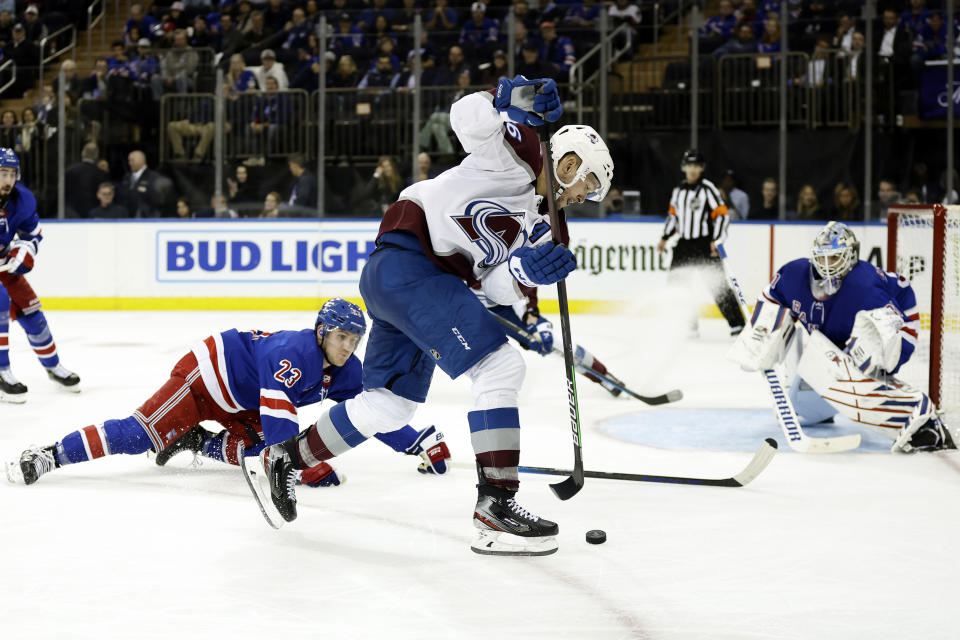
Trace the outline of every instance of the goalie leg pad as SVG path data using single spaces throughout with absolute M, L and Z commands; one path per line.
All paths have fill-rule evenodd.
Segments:
M 875 427 L 896 440 L 900 431 L 912 423 L 915 410 L 930 400 L 920 390 L 892 377 L 872 378 L 861 372 L 851 356 L 836 346 L 820 332 L 815 331 L 810 335 L 798 365 L 797 372 L 810 387 L 839 412 L 852 420 L 870 427 Z
M 796 376 L 790 384 L 789 397 L 798 415 L 802 427 L 815 425 L 830 419 L 837 414 L 837 410 L 825 400 L 804 380 L 800 376 Z

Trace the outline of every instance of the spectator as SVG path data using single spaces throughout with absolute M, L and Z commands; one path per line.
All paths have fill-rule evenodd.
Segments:
M 394 11 L 386 6 L 386 0 L 372 0 L 372 5 L 361 11 L 358 20 L 358 25 L 361 30 L 365 32 L 370 31 L 373 27 L 377 18 L 382 16 L 388 25 L 393 22 L 394 16 Z
M 238 213 L 234 210 L 229 208 L 226 196 L 222 194 L 218 196 L 216 194 L 211 197 L 209 207 L 202 208 L 195 211 L 192 216 L 194 218 L 239 218 Z
M 420 152 L 417 157 L 417 182 L 433 178 L 439 173 L 432 169 L 432 161 L 430 155 L 425 152 Z
M 86 143 L 81 150 L 81 161 L 68 167 L 64 173 L 65 189 L 69 196 L 66 200 L 65 207 L 65 215 L 69 218 L 83 218 L 88 217 L 88 213 L 97 206 L 97 192 L 100 184 L 109 180 L 110 176 L 99 169 L 96 164 L 99 154 L 97 145 L 93 143 Z
M 564 25 L 584 30 L 595 30 L 601 11 L 601 5 L 595 0 L 583 0 L 572 4 L 563 19 Z M 515 16 L 519 19 L 523 19 L 518 13 L 521 4 L 524 8 L 523 11 L 524 15 L 529 13 L 528 3 L 524 0 L 518 0 L 515 5 Z M 526 27 L 531 28 L 537 23 L 527 24 L 525 20 Z M 730 0 L 721 0 L 721 9 L 724 2 L 730 4 Z
M 189 41 L 190 46 L 194 48 L 201 48 L 212 47 L 213 35 L 210 31 L 204 17 L 197 15 L 193 22 L 193 33 Z
M 897 191 L 895 183 L 891 180 L 886 179 L 882 179 L 878 182 L 877 199 L 874 204 L 875 210 L 874 219 L 881 221 L 886 221 L 890 204 L 894 204 L 900 200 L 901 194 Z
M 303 156 L 299 154 L 294 154 L 288 157 L 288 167 L 295 180 L 289 197 L 284 212 L 290 215 L 299 216 L 312 216 L 317 214 L 317 187 L 316 178 L 306 167 L 306 163 Z
M 748 219 L 750 211 L 750 204 L 749 197 L 744 191 L 739 188 L 738 181 L 733 170 L 728 170 L 724 175 L 720 187 L 722 192 L 726 194 L 730 209 L 731 219 L 737 219 L 744 220 Z
M 15 149 L 20 155 L 22 165 L 30 165 L 30 155 L 38 150 L 38 143 L 40 139 L 40 129 L 37 124 L 36 115 L 31 107 L 24 107 L 21 113 L 21 124 L 20 135 Z
M 125 46 L 123 41 L 115 41 L 111 43 L 111 55 L 105 58 L 110 72 L 112 72 L 120 68 L 125 67 L 128 62 L 128 58 L 125 52 Z
M 265 25 L 262 11 L 258 10 L 251 11 L 250 18 L 246 27 L 242 32 L 243 36 L 242 47 L 249 48 L 260 49 L 268 40 L 272 38 L 275 32 L 269 27 Z
M 744 23 L 740 23 L 736 32 L 736 36 L 714 50 L 713 55 L 718 58 L 724 55 L 740 54 L 747 53 L 756 53 L 758 49 L 758 45 L 754 35 L 754 30 L 751 24 Z
M 400 67 L 400 62 L 398 57 L 396 54 L 396 42 L 392 36 L 383 36 L 378 43 L 376 50 L 376 55 L 387 55 L 390 59 L 391 63 L 391 67 L 394 71 L 398 71 Z
M 363 76 L 358 85 L 359 89 L 370 88 L 376 88 L 391 87 L 394 79 L 397 74 L 393 69 L 390 57 L 387 55 L 379 55 L 374 66 Z
M 166 126 L 167 134 L 173 154 L 172 162 L 182 162 L 187 160 L 183 141 L 183 137 L 197 137 L 198 139 L 193 151 L 193 160 L 199 163 L 206 154 L 215 135 L 214 106 L 211 98 L 201 98 L 196 108 L 191 114 L 189 118 L 167 122 Z M 228 132 L 233 128 L 227 117 L 224 123 L 224 132 Z M 227 112 L 232 108 L 228 106 Z
M 124 35 L 129 34 L 132 29 L 138 29 L 137 41 L 141 37 L 151 38 L 153 34 L 153 28 L 157 23 L 155 19 L 150 15 L 145 13 L 143 6 L 138 3 L 130 5 L 130 16 L 125 25 L 124 30 Z
M 605 214 L 609 216 L 622 216 L 624 212 L 624 199 L 621 190 L 613 186 L 608 193 L 602 204 Z
M 795 36 L 791 40 L 791 48 L 809 52 L 813 50 L 819 38 L 827 36 L 828 46 L 836 29 L 836 25 L 827 10 L 825 2 L 821 0 L 810 0 L 801 11 L 798 20 L 791 23 L 791 33 Z
M 920 204 L 923 202 L 919 193 L 915 190 L 911 190 L 906 192 L 901 203 L 906 204 Z
M 725 42 L 731 37 L 736 24 L 732 2 L 728 0 L 721 0 L 718 9 L 718 13 L 709 17 L 699 30 L 698 35 L 700 41 L 699 45 L 701 53 L 710 53 Z
M 369 212 L 372 217 L 381 217 L 388 207 L 396 201 L 404 185 L 395 160 L 390 156 L 380 156 L 377 166 L 371 178 L 358 196 L 358 200 L 372 200 L 375 208 Z
M 129 211 L 123 206 L 115 202 L 115 187 L 111 182 L 105 181 L 100 183 L 96 192 L 96 197 L 99 204 L 90 210 L 86 217 L 96 219 L 118 219 L 129 218 Z
M 152 77 L 159 72 L 159 62 L 151 50 L 151 43 L 149 39 L 145 38 L 141 38 L 137 44 L 137 55 L 131 58 L 127 66 L 130 76 L 133 80 L 133 86 L 139 89 L 146 89 L 150 87 Z
M 845 72 L 844 75 L 846 80 L 853 81 L 863 76 L 863 71 L 865 63 L 863 54 L 865 47 L 865 39 L 863 34 L 859 32 L 854 32 L 851 39 L 851 47 L 850 51 L 847 55 L 844 67 Z
M 37 115 L 37 120 L 41 123 L 50 127 L 55 127 L 57 124 L 58 113 L 57 108 L 57 96 L 53 89 L 53 84 L 44 84 L 42 90 L 40 99 L 33 105 L 33 109 Z
M 520 74 L 528 78 L 557 78 L 557 70 L 555 66 L 540 59 L 540 44 L 536 39 L 529 38 L 522 44 L 522 59 L 516 70 Z
M 176 216 L 179 218 L 191 218 L 192 216 L 191 209 L 188 202 L 185 198 L 178 198 L 176 201 Z
M 929 14 L 925 6 L 926 0 L 910 0 L 910 6 L 902 14 L 898 25 L 905 30 L 914 38 L 918 36 L 920 32 L 927 23 Z
M 40 40 L 48 35 L 48 31 L 46 27 L 39 18 L 39 12 L 38 8 L 35 4 L 31 4 L 25 9 L 22 23 L 26 33 L 26 37 L 31 41 L 39 44 Z
M 452 45 L 449 49 L 447 59 L 447 63 L 437 69 L 432 82 L 433 86 L 453 86 L 457 84 L 459 76 L 464 72 L 469 72 L 469 67 L 464 60 L 465 58 L 463 48 L 458 45 Z
M 928 174 L 928 167 L 926 163 L 921 161 L 913 163 L 909 176 L 901 185 L 900 191 L 906 194 L 912 191 L 918 195 L 919 202 L 926 203 L 932 203 L 935 199 L 934 195 L 935 191 L 933 183 Z
M 185 10 L 185 6 L 183 2 L 178 0 L 172 3 L 168 13 L 163 16 L 163 26 L 165 31 L 174 31 L 178 29 L 187 30 L 189 23 Z
M 833 81 L 832 74 L 833 67 L 829 64 L 831 43 L 829 37 L 825 36 L 821 36 L 817 41 L 810 59 L 807 65 L 806 74 L 802 77 L 795 80 L 796 83 L 805 85 L 812 88 L 819 88 Z
M 13 15 L 12 11 L 4 10 L 0 12 L 0 50 L 6 51 L 8 46 L 12 43 L 12 31 L 14 24 Z
M 163 94 L 172 90 L 178 93 L 188 93 L 194 89 L 196 72 L 199 60 L 197 52 L 188 46 L 186 32 L 182 30 L 174 31 L 173 47 L 166 52 L 161 60 L 159 73 L 155 74 L 151 79 L 151 85 L 154 99 L 159 100 Z
M 71 59 L 65 59 L 60 66 L 60 70 L 64 76 L 65 90 L 72 103 L 76 104 L 81 95 L 83 82 L 76 72 L 76 63 Z M 59 95 L 59 74 L 53 78 L 53 87 L 55 92 Z
M 849 53 L 851 49 L 853 34 L 855 30 L 855 20 L 847 13 L 842 11 L 837 14 L 837 28 L 834 34 L 832 44 L 833 48 L 842 50 Z
M 769 177 L 763 180 L 761 191 L 761 205 L 752 217 L 758 219 L 776 219 L 779 217 L 778 194 L 778 185 L 775 178 Z
M 282 32 L 291 18 L 290 12 L 284 5 L 283 0 L 269 0 L 268 6 L 263 12 L 265 24 L 269 27 L 276 33 Z
M 834 210 L 831 217 L 836 220 L 859 220 L 862 216 L 859 197 L 856 189 L 852 184 L 841 182 L 836 185 L 834 192 Z
M 811 184 L 804 184 L 798 193 L 796 211 L 787 211 L 787 218 L 791 220 L 815 220 L 822 219 L 822 212 L 816 190 Z
M 351 55 L 343 55 L 338 62 L 336 71 L 331 77 L 330 88 L 343 88 L 356 87 L 360 80 L 356 64 Z
M 40 54 L 38 46 L 27 38 L 23 25 L 16 23 L 12 29 L 12 43 L 4 52 L 4 59 L 13 59 L 17 69 L 24 72 L 17 74 L 16 80 L 11 89 L 11 97 L 21 98 L 25 91 L 33 88 L 35 72 L 30 71 L 39 67 Z
M 608 9 L 608 16 L 611 18 L 613 23 L 612 27 L 615 28 L 622 24 L 628 24 L 633 30 L 633 34 L 632 41 L 636 42 L 636 33 L 642 19 L 639 6 L 627 0 L 615 0 L 615 4 Z
M 508 77 L 508 68 L 506 54 L 502 49 L 498 49 L 493 54 L 491 63 L 484 63 L 479 66 L 480 74 L 479 83 L 483 86 L 491 87 L 496 85 L 501 77 Z
M 237 4 L 236 13 L 234 17 L 234 23 L 237 28 L 242 34 L 249 23 L 252 12 L 252 8 L 251 3 L 247 0 L 242 0 Z
M 368 50 L 375 50 L 383 40 L 389 40 L 396 44 L 396 37 L 386 19 L 383 15 L 378 15 L 375 19 L 373 26 L 368 30 L 368 34 L 365 39 L 366 44 L 365 47 Z
M 212 42 L 214 50 L 225 58 L 229 58 L 233 53 L 241 49 L 243 42 L 243 34 L 238 30 L 234 24 L 232 15 L 226 12 L 222 12 L 219 18 L 219 26 L 212 38 Z
M 883 89 L 888 87 L 892 81 L 897 89 L 904 85 L 904 79 L 909 77 L 907 72 L 912 51 L 912 45 L 910 33 L 898 24 L 898 17 L 894 9 L 888 8 L 883 11 L 882 21 L 883 28 L 877 52 L 880 63 L 880 71 L 878 81 L 882 84 L 879 88 L 880 95 L 886 93 Z
M 461 29 L 459 41 L 468 51 L 479 52 L 485 47 L 496 45 L 500 37 L 500 29 L 498 21 L 486 16 L 486 4 L 478 1 L 471 4 L 471 18 L 464 23 Z
M 305 12 L 303 8 L 298 7 L 293 10 L 292 14 L 291 23 L 287 27 L 286 35 L 280 48 L 288 53 L 290 58 L 295 58 L 298 50 L 310 51 L 310 46 L 309 42 L 313 30 L 312 25 L 307 21 Z
M 227 77 L 225 83 L 228 88 L 229 93 L 234 94 L 257 89 L 257 79 L 253 71 L 245 68 L 243 57 L 239 54 L 235 54 L 230 57 L 230 60 Z
M 230 208 L 236 210 L 240 217 L 251 217 L 257 214 L 258 210 L 257 204 L 259 200 L 259 191 L 249 178 L 249 171 L 247 167 L 241 164 L 236 166 L 233 178 L 227 177 L 227 183 Z
M 392 23 L 393 29 L 404 34 L 412 34 L 414 22 L 417 15 L 424 15 L 418 0 L 403 0 L 402 6 L 395 14 Z M 412 47 L 413 43 L 411 38 L 407 38 L 409 46 Z
M 108 92 L 109 68 L 107 58 L 96 58 L 93 71 L 83 83 L 81 87 L 81 97 L 87 100 L 96 100 L 107 97 Z
M 320 62 L 317 56 L 311 56 L 301 68 L 291 83 L 291 88 L 298 89 L 302 89 L 310 93 L 318 89 L 319 85 L 319 75 L 321 67 Z M 326 86 L 331 86 L 331 81 L 332 70 L 336 60 L 336 54 L 331 51 L 325 51 L 324 56 L 323 68 L 326 80 Z
M 781 48 L 781 30 L 779 21 L 776 17 L 772 16 L 765 21 L 763 33 L 757 47 L 757 52 L 767 54 L 779 52 Z
M 267 85 L 266 81 L 268 77 L 272 77 L 276 80 L 281 91 L 286 91 L 289 86 L 288 78 L 282 65 L 277 64 L 276 55 L 272 49 L 265 49 L 260 53 L 261 66 L 250 68 L 256 79 L 258 87 L 262 90 L 266 89 Z
M 740 26 L 745 24 L 749 26 L 753 32 L 753 36 L 756 37 L 761 33 L 762 29 L 760 14 L 758 13 L 755 0 L 744 0 L 735 11 L 736 23 L 735 33 L 739 31 Z
M 540 24 L 542 46 L 540 50 L 540 59 L 550 63 L 557 69 L 553 77 L 567 77 L 571 66 L 575 63 L 576 59 L 574 45 L 568 37 L 558 37 L 554 23 L 547 21 Z
M 458 23 L 458 17 L 457 12 L 448 6 L 448 0 L 433 0 L 433 6 L 426 16 L 425 28 L 433 34 L 434 43 L 438 46 L 445 46 L 455 41 L 455 35 Z
M 267 194 L 264 200 L 263 210 L 259 213 L 258 217 L 263 218 L 277 218 L 280 214 L 279 204 L 281 198 L 279 192 L 273 191 Z
M 937 60 L 946 58 L 947 28 L 944 23 L 942 13 L 938 11 L 931 11 L 929 15 L 927 22 L 920 30 L 913 43 L 913 54 L 911 58 L 911 64 L 916 75 L 920 74 L 926 60 Z
M 331 48 L 338 56 L 349 55 L 361 49 L 363 44 L 363 35 L 360 29 L 352 23 L 352 19 L 348 13 L 345 12 L 340 14 L 337 23 L 337 29 L 331 43 Z
M 145 154 L 138 149 L 128 154 L 129 172 L 123 177 L 120 190 L 122 203 L 132 214 L 136 218 L 157 218 L 162 216 L 162 208 L 168 188 L 168 179 L 164 179 L 161 175 L 147 166 L 147 160 Z
M 249 130 L 253 140 L 253 148 L 257 150 L 261 159 L 267 153 L 277 152 L 277 139 L 283 126 L 290 124 L 291 116 L 291 106 L 285 94 L 279 93 L 279 86 L 274 76 L 266 76 L 266 91 L 257 98 L 249 125 Z M 261 160 L 255 164 L 264 164 Z
M 16 112 L 8 109 L 3 111 L 0 115 L 0 147 L 13 149 L 15 147 L 17 138 L 20 132 L 18 118 Z
M 125 54 L 129 59 L 137 55 L 137 45 L 140 39 L 144 37 L 137 27 L 133 27 L 123 35 L 123 41 L 125 49 Z

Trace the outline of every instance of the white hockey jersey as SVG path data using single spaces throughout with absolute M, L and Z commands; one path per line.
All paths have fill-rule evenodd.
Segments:
M 543 166 L 539 137 L 534 129 L 502 118 L 493 105 L 493 95 L 487 91 L 467 95 L 452 105 L 450 113 L 451 126 L 468 155 L 460 164 L 432 179 L 415 183 L 401 192 L 398 202 L 387 209 L 379 232 L 408 231 L 419 238 L 426 254 L 445 270 L 462 278 L 470 285 L 480 282 L 485 296 L 498 304 L 512 304 L 526 297 L 509 271 L 507 261 L 510 254 L 521 246 L 541 244 L 551 239 L 549 218 L 539 213 L 539 199 L 535 191 L 536 180 Z

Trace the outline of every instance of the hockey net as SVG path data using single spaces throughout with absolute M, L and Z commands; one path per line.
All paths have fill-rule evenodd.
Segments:
M 910 280 L 917 298 L 921 327 L 915 354 L 898 374 L 907 382 L 927 389 L 935 405 L 954 416 L 960 415 L 960 206 L 922 205 L 894 205 L 889 208 L 888 225 L 888 270 L 897 272 Z

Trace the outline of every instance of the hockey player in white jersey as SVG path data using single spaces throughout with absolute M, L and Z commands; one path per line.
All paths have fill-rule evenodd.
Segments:
M 271 520 L 295 520 L 296 506 L 292 472 L 349 450 L 364 438 L 405 424 L 426 398 L 435 366 L 454 379 L 464 374 L 471 381 L 474 404 L 466 416 L 478 465 L 478 497 L 472 519 L 478 535 L 471 549 L 486 554 L 546 555 L 557 550 L 558 525 L 528 512 L 517 503 L 520 425 L 518 394 L 525 372 L 522 354 L 508 344 L 504 330 L 469 288 L 478 283 L 486 299 L 509 306 L 524 298 L 520 286 L 551 285 L 563 279 L 577 267 L 574 255 L 564 245 L 552 243 L 549 219 L 538 211 L 537 196 L 547 194 L 547 171 L 551 171 L 558 208 L 590 198 L 602 200 L 611 184 L 613 164 L 606 146 L 594 129 L 581 125 L 565 126 L 551 137 L 553 166 L 545 167 L 535 126 L 559 119 L 562 109 L 554 80 L 517 78 L 501 79 L 495 91 L 468 94 L 451 106 L 450 123 L 468 156 L 458 165 L 435 178 L 408 186 L 384 214 L 374 252 L 361 273 L 360 290 L 373 322 L 365 357 L 362 394 L 331 409 L 317 423 L 299 435 L 265 450 L 249 481 Z
M 804 426 L 829 421 L 838 413 L 895 440 L 892 450 L 907 452 L 955 448 L 953 439 L 928 395 L 896 376 L 914 352 L 919 322 L 915 295 L 908 281 L 898 274 L 885 272 L 859 258 L 859 242 L 847 225 L 830 221 L 816 237 L 811 257 L 794 260 L 782 266 L 758 299 L 749 329 L 742 332 L 728 354 L 746 370 L 765 370 L 785 361 L 792 380 L 789 396 Z M 805 331 L 794 331 L 797 322 Z

